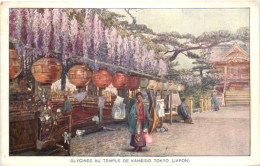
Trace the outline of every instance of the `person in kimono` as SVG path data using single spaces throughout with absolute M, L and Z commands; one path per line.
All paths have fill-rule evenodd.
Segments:
M 183 98 L 181 99 L 181 103 L 178 107 L 178 111 L 177 109 L 178 115 L 182 117 L 185 123 L 192 123 L 192 121 L 191 117 L 188 113 L 187 109 L 185 105 L 185 98 Z
M 63 111 L 72 111 L 73 109 L 73 107 L 70 101 L 70 99 L 69 101 L 67 96 L 64 96 L 64 103 L 62 108 L 60 109 Z
M 148 131 L 149 114 L 148 110 L 145 104 L 142 102 L 143 96 L 141 92 L 138 92 L 136 95 L 137 102 L 131 107 L 130 113 L 128 117 L 129 129 L 129 130 L 131 134 L 131 138 L 130 145 L 134 147 L 133 151 L 143 151 L 143 149 L 142 148 L 146 146 L 146 141 L 144 135 L 144 133 L 147 133 Z
M 219 103 L 216 97 L 212 94 L 211 97 L 212 95 L 211 103 L 214 111 L 218 111 L 219 109 Z

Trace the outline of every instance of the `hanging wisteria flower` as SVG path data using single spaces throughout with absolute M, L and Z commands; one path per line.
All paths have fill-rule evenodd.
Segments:
M 39 18 L 40 20 L 39 16 L 39 12 L 38 14 L 37 9 L 32 9 L 33 17 L 32 30 L 32 34 L 33 42 L 32 42 L 34 46 L 36 49 L 36 50 L 38 49 L 38 45 L 39 31 Z
M 89 10 L 87 9 L 85 12 L 85 16 L 83 24 L 84 35 L 83 44 L 83 50 L 84 56 L 85 58 L 89 58 L 90 56 L 89 57 L 91 46 L 91 39 L 93 38 L 93 34 L 91 33 L 92 27 L 91 14 Z
M 77 50 L 76 46 L 76 43 L 78 31 L 78 23 L 76 19 L 75 20 L 75 16 L 70 22 L 70 39 L 72 50 L 71 50 L 73 55 L 76 55 L 76 48 Z
M 146 46 L 144 44 L 142 47 L 142 52 L 141 56 L 142 54 L 141 62 L 141 66 L 143 70 L 143 71 L 147 72 L 148 62 L 148 51 Z
M 115 57 L 117 52 L 116 48 L 117 42 L 117 32 L 115 28 L 113 27 L 111 31 L 110 37 L 111 45 L 111 58 L 110 63 L 114 63 Z
M 16 27 L 15 28 L 18 42 L 19 41 L 21 41 L 21 34 L 22 22 L 22 18 L 21 9 L 16 9 L 17 19 L 16 17 L 15 23 Z
M 17 39 L 17 35 L 16 24 L 16 20 L 18 15 L 17 14 L 17 9 L 10 9 L 9 16 L 9 21 L 10 19 L 9 26 L 9 32 L 10 38 L 12 38 Z
M 129 41 L 127 37 L 124 37 L 123 42 L 123 50 L 122 54 L 123 56 L 121 59 L 121 65 L 125 67 L 127 67 L 128 64 L 130 64 L 129 61 L 130 54 L 129 47 Z
M 34 21 L 33 18 L 34 11 L 33 9 L 29 9 L 27 10 L 28 14 L 28 18 L 27 33 L 27 46 L 31 48 L 32 46 L 33 40 L 34 42 L 33 33 L 33 28 L 32 30 Z
M 107 51 L 107 58 L 106 56 L 105 60 L 108 61 L 110 60 L 112 56 L 111 57 L 112 52 L 111 48 L 112 50 L 110 35 L 110 29 L 106 27 L 105 30 L 105 41 L 106 39 L 105 43 L 106 41 Z
M 28 18 L 28 10 L 26 9 L 21 9 L 22 22 L 21 29 L 21 40 L 25 46 L 27 43 L 27 34 Z
M 75 16 L 69 21 L 67 13 L 62 9 L 45 9 L 43 14 L 39 13 L 40 10 L 36 9 L 10 9 L 10 35 L 11 39 L 14 38 L 23 45 L 16 44 L 15 46 L 20 55 L 30 55 L 34 56 L 43 54 L 47 55 L 54 50 L 63 54 L 60 60 L 65 64 L 70 55 L 77 55 L 96 60 L 116 65 L 121 65 L 130 69 L 155 74 L 165 75 L 167 72 L 167 64 L 162 60 L 158 61 L 155 56 L 156 56 L 154 50 L 148 50 L 146 45 L 142 42 L 141 38 L 134 35 L 127 37 L 123 37 L 120 35 L 115 27 L 106 27 L 100 18 L 98 14 L 93 14 L 92 9 L 85 9 L 85 17 L 81 27 L 79 27 L 78 22 Z M 100 66 L 104 66 L 94 62 L 84 61 L 90 64 L 90 66 L 96 69 Z M 24 45 L 28 44 L 26 48 L 30 47 L 33 51 L 25 53 Z M 29 59 L 25 62 L 28 66 L 34 59 Z M 117 67 L 107 67 L 111 71 L 116 71 Z M 75 11 L 78 12 L 82 12 L 82 8 Z
M 44 11 L 42 23 L 44 24 L 41 24 L 42 28 L 41 28 L 43 31 L 43 51 L 45 55 L 48 55 L 49 51 L 50 38 L 51 28 L 51 21 L 52 17 L 51 13 L 49 9 L 45 9 Z
M 78 32 L 77 41 L 76 47 L 77 45 L 76 54 L 78 56 L 83 57 L 83 53 L 84 49 L 83 51 L 83 45 L 82 45 L 84 38 L 84 32 L 83 28 L 80 28 Z
M 130 61 L 129 65 L 130 63 L 129 67 L 132 69 L 134 69 L 135 65 L 134 58 L 133 58 L 135 51 L 134 53 L 135 49 L 134 51 L 135 45 L 134 41 L 135 43 L 135 39 L 133 35 L 131 35 L 129 39 L 130 41 L 129 48 L 130 46 L 130 58 L 129 56 L 130 60 Z
M 118 34 L 117 43 L 117 52 L 115 62 L 116 65 L 121 65 L 121 61 L 123 61 L 120 59 L 124 58 L 123 51 L 123 41 L 121 36 L 119 35 Z
M 140 70 L 140 47 L 141 43 L 140 42 L 140 38 L 138 37 L 135 38 L 135 42 L 134 53 L 133 58 L 136 66 L 135 67 L 136 70 Z
M 97 55 L 99 51 L 100 40 L 99 37 L 100 37 L 99 35 L 100 31 L 99 33 L 100 29 L 98 28 L 100 28 L 99 23 L 99 19 L 97 13 L 94 17 L 93 24 L 93 28 L 94 36 L 93 41 L 94 39 L 94 53 L 95 55 L 93 56 L 97 56 Z
M 61 9 L 53 9 L 52 12 L 53 18 L 52 23 L 54 30 L 53 34 L 54 40 L 54 50 L 57 51 L 61 51 L 61 42 L 60 38 L 61 34 Z
M 62 12 L 61 30 L 61 35 L 62 49 L 61 49 L 63 53 L 64 54 L 68 54 L 69 38 L 69 22 L 67 14 L 64 12 Z
M 154 58 L 154 54 L 155 56 L 154 50 L 149 50 L 148 54 L 148 58 L 147 61 L 148 61 L 147 65 L 147 69 L 148 71 L 152 71 L 153 69 L 153 64 L 155 63 L 153 63 L 155 59 Z

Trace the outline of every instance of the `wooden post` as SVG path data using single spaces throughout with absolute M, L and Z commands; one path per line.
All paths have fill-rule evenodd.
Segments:
M 170 91 L 170 111 L 169 109 L 170 113 L 170 124 L 172 124 L 172 100 L 173 94 L 172 96 L 172 91 Z
M 204 97 L 204 111 L 207 111 L 207 97 Z
M 224 74 L 226 77 L 227 73 L 227 66 L 224 66 Z
M 103 113 L 102 108 L 98 108 L 99 112 L 99 125 L 102 125 L 102 118 L 103 116 L 102 111 Z M 98 96 L 101 97 L 102 95 L 102 89 L 100 88 L 98 88 Z
M 210 97 L 207 97 L 208 103 L 208 109 L 210 112 L 211 108 L 211 101 Z
M 225 83 L 224 82 L 224 87 L 222 95 L 222 104 L 220 105 L 225 106 L 225 98 L 226 88 L 227 84 Z
M 204 107 L 203 104 L 204 106 L 203 98 L 204 97 L 200 97 L 200 113 L 203 112 L 204 108 Z
M 223 92 L 222 95 L 222 106 L 225 106 L 225 92 Z
M 193 111 L 193 102 L 192 97 L 189 97 L 188 103 L 188 107 L 190 116 L 192 115 Z

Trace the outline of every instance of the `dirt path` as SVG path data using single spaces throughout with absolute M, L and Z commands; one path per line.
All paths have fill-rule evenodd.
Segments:
M 249 155 L 250 149 L 250 130 L 249 107 L 244 107 L 224 107 L 219 111 L 215 112 L 211 111 L 201 113 L 197 113 L 192 116 L 195 124 L 174 123 L 171 125 L 165 121 L 164 126 L 170 130 L 164 133 L 158 132 L 153 132 L 153 142 L 149 144 L 145 147 L 144 152 L 131 152 L 132 147 L 129 144 L 130 135 L 127 129 L 127 124 L 117 124 L 106 126 L 115 129 L 115 131 L 103 131 L 86 135 L 81 138 L 73 138 L 71 142 L 71 155 L 76 156 L 187 156 L 185 155 L 194 156 L 203 156 L 212 155 L 216 156 L 221 155 Z

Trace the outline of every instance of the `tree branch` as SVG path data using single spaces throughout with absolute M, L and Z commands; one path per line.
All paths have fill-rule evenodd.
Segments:
M 132 18 L 132 24 L 136 24 L 136 18 L 130 13 L 130 9 L 124 9 L 128 15 Z
M 210 48 L 219 44 L 219 42 L 215 42 L 207 46 L 198 45 L 200 46 L 186 48 L 173 50 L 169 52 L 174 52 L 172 56 L 171 56 L 169 60 L 171 61 L 175 60 L 179 53 L 180 53 L 191 50 L 201 49 L 205 49 Z

